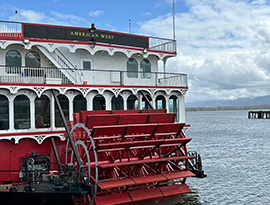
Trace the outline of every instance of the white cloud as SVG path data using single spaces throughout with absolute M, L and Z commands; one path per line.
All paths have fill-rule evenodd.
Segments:
M 213 0 L 186 0 L 185 2 L 190 8 L 187 13 L 176 13 L 176 32 L 178 47 L 178 57 L 169 59 L 167 63 L 167 68 L 169 72 L 183 72 L 188 74 L 189 80 L 189 91 L 186 100 L 191 101 L 211 99 L 231 99 L 239 97 L 253 97 L 263 95 L 270 94 L 270 17 L 270 7 L 267 1 L 261 0 L 254 1 L 224 0 L 215 1 Z M 172 16 L 169 14 L 145 22 L 140 24 L 140 32 L 155 36 L 159 36 L 168 38 L 172 38 Z
M 65 25 L 78 25 L 76 26 L 83 24 L 83 25 L 87 25 L 88 23 L 86 20 L 78 16 L 71 14 L 65 14 L 54 11 L 51 11 L 49 15 L 46 14 L 42 12 L 32 11 L 34 10 L 15 9 L 18 11 L 18 15 L 17 17 L 20 22 L 42 23 L 52 24 Z M 15 18 L 15 14 L 11 16 L 10 15 L 9 19 L 14 21 L 16 17 Z
M 105 12 L 101 10 L 97 10 L 95 11 L 91 11 L 90 10 L 89 15 L 93 17 L 97 17 L 105 13 Z
M 42 22 L 46 19 L 46 15 L 44 13 L 40 12 L 38 12 L 30 10 L 18 10 L 18 19 L 19 21 L 34 22 Z M 15 19 L 15 15 L 10 18 Z
M 144 12 L 146 13 L 142 13 L 139 15 L 144 16 L 151 16 L 153 14 L 150 12 Z

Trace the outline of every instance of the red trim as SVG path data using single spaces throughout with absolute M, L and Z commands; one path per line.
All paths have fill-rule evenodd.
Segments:
M 33 87 L 34 86 L 51 87 L 91 87 L 98 88 L 102 87 L 119 88 L 161 88 L 178 89 L 188 89 L 188 87 L 178 86 L 180 87 L 164 86 L 133 86 L 109 85 L 85 85 L 81 84 L 81 85 L 59 84 L 40 84 L 22 83 L 0 83 L 0 86 L 29 86 Z
M 21 24 L 21 35 L 23 39 L 24 37 L 24 33 L 23 24 Z
M 10 133 L 0 134 L 0 137 L 14 136 L 18 136 L 33 135 L 37 135 L 52 134 L 63 134 L 66 132 L 64 131 L 47 131 L 43 132 L 26 132 L 14 133 Z

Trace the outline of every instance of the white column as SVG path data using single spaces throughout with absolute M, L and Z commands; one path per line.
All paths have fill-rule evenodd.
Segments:
M 33 97 L 30 97 L 30 129 L 35 129 L 35 97 L 33 100 Z
M 122 95 L 123 101 L 123 106 L 124 110 L 127 110 L 127 101 L 128 97 L 126 95 Z
M 141 94 L 139 92 L 138 94 L 138 109 L 141 110 L 142 108 L 142 98 L 143 98 Z
M 87 97 L 86 95 L 87 103 L 87 110 L 92 111 L 93 111 L 93 98 L 98 94 L 94 93 L 90 93 L 92 92 L 88 93 Z
M 165 74 L 166 72 L 166 59 L 164 59 L 162 60 L 163 64 L 163 70 Z
M 11 97 L 9 100 L 9 129 L 13 131 L 14 131 L 14 97 Z
M 156 107 L 156 97 L 153 96 L 152 99 L 152 105 L 154 109 L 158 109 Z
M 71 96 L 67 96 L 69 101 L 69 120 L 72 121 L 73 121 L 73 111 L 74 113 L 73 108 L 73 101 L 74 97 L 73 99 L 74 95 L 73 97 Z
M 169 113 L 169 96 L 165 96 L 165 100 L 167 113 Z
M 179 99 L 179 122 L 184 123 L 185 123 L 185 97 L 184 95 L 180 95 L 178 99 Z
M 104 94 L 105 100 L 106 111 L 107 110 L 112 110 L 111 101 L 111 100 L 113 96 L 105 95 Z
M 51 129 L 54 130 L 55 130 L 55 100 L 52 93 L 50 95 L 50 119 Z

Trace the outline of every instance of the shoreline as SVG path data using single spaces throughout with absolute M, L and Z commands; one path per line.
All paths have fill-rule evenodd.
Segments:
M 226 106 L 210 107 L 186 107 L 185 110 L 186 112 L 199 111 L 213 111 L 230 110 L 254 110 L 269 109 L 270 111 L 270 105 L 255 105 L 253 106 Z

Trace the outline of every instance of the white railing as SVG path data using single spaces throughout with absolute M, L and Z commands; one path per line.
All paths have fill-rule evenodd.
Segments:
M 76 81 L 74 84 L 102 85 L 119 85 L 142 86 L 165 86 L 184 87 L 188 86 L 186 74 L 176 73 L 145 72 L 131 72 L 112 70 L 84 70 L 78 69 L 74 71 L 69 68 L 34 68 L 26 67 L 4 66 L 0 66 L 0 83 L 28 83 L 51 84 L 72 84 L 72 82 L 68 79 L 64 73 L 71 72 L 71 73 Z
M 0 37 L 4 37 L 17 38 L 21 37 L 21 32 L 22 34 L 21 27 L 21 23 L 15 22 L 0 21 Z
M 172 52 L 176 52 L 176 40 L 162 38 L 154 37 L 149 37 L 149 49 L 154 50 L 161 51 Z

